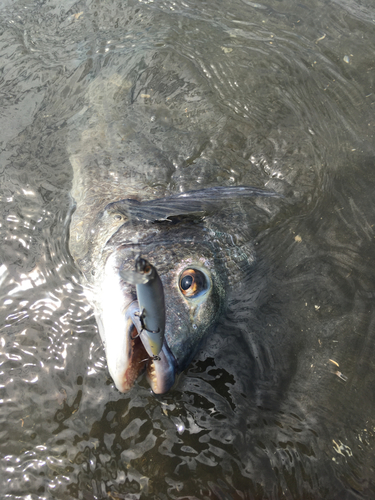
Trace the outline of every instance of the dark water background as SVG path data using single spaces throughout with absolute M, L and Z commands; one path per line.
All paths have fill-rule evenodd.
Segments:
M 374 302 L 375 270 L 374 262 L 375 186 L 374 144 L 375 10 L 371 1 L 196 1 L 46 1 L 2 1 L 0 21 L 0 187 L 1 260 L 0 265 L 0 498 L 55 499 L 155 498 L 224 499 L 336 499 L 375 498 Z M 67 151 L 73 117 L 84 108 L 87 88 L 99 76 L 122 73 L 139 82 L 140 93 L 156 65 L 158 52 L 174 64 L 190 67 L 210 104 L 216 106 L 225 125 L 202 123 L 193 141 L 177 142 L 169 133 L 157 134 L 158 146 L 176 163 L 195 157 L 196 166 L 173 178 L 173 189 L 192 189 L 208 185 L 252 184 L 283 189 L 287 198 L 256 236 L 258 266 L 231 301 L 227 314 L 171 394 L 156 399 L 142 379 L 127 395 L 119 394 L 110 380 L 96 326 L 67 247 L 72 173 Z M 167 101 L 176 89 L 162 81 L 160 93 Z M 179 88 L 189 87 L 189 75 L 182 73 Z

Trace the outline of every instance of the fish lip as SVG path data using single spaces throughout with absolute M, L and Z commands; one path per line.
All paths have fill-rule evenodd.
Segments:
M 126 332 L 129 347 L 124 365 L 121 370 L 115 374 L 117 375 L 111 374 L 117 388 L 121 392 L 128 392 L 133 386 L 140 374 L 145 370 L 145 366 L 142 362 L 147 354 L 140 340 L 132 335 L 132 333 L 135 329 L 135 327 L 129 318 L 127 321 Z
M 159 354 L 159 359 L 157 360 L 150 359 L 147 365 L 146 372 L 146 376 L 149 384 L 154 394 L 162 395 L 166 393 L 171 389 L 175 382 L 177 368 L 177 364 L 175 358 L 164 340 L 162 349 Z
M 141 325 L 135 314 L 139 312 L 139 308 L 138 301 L 134 300 L 127 307 L 125 311 L 125 315 L 127 323 L 127 334 L 132 345 L 132 350 L 128 362 L 128 367 L 124 375 L 126 377 L 129 370 L 133 375 L 134 371 L 134 365 L 133 356 L 136 361 L 139 357 L 139 352 L 143 352 L 146 357 L 145 364 L 147 380 L 152 390 L 155 394 L 163 394 L 169 391 L 174 384 L 177 368 L 177 362 L 164 337 L 162 348 L 157 357 L 153 359 L 146 353 L 150 351 L 148 344 L 148 337 L 147 332 L 143 333 Z M 132 382 L 134 382 L 142 370 L 142 368 Z M 134 336 L 134 331 L 137 332 Z

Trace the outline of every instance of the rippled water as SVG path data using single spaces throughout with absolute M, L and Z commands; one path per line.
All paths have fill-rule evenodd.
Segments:
M 0 23 L 1 91 L 0 210 L 1 247 L 0 278 L 0 489 L 2 498 L 59 499 L 105 499 L 172 498 L 209 499 L 371 498 L 375 497 L 374 304 L 374 103 L 375 9 L 370 1 L 195 1 L 39 1 L 3 2 Z M 269 218 L 256 233 L 257 265 L 231 298 L 228 311 L 191 366 L 167 396 L 154 397 L 143 379 L 126 395 L 118 393 L 109 377 L 93 314 L 80 285 L 80 275 L 68 252 L 72 172 L 68 155 L 91 89 L 115 75 L 133 80 L 136 125 L 152 133 L 154 144 L 174 168 L 158 183 L 171 191 L 217 185 L 266 185 L 286 194 L 282 202 L 268 205 Z M 160 115 L 147 116 L 145 87 L 152 87 L 162 103 L 182 92 L 197 99 L 186 103 L 186 113 L 195 115 L 185 130 L 176 108 L 172 126 Z M 126 101 L 116 111 L 127 116 Z

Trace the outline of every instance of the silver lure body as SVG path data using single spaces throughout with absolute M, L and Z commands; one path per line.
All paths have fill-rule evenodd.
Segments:
M 138 256 L 135 262 L 135 271 L 120 271 L 120 275 L 124 281 L 136 285 L 136 290 L 138 302 L 138 310 L 131 308 L 131 314 L 132 320 L 137 330 L 143 344 L 149 356 L 156 360 L 159 354 L 162 349 L 165 329 L 166 316 L 163 286 L 160 278 L 155 268 L 145 259 Z

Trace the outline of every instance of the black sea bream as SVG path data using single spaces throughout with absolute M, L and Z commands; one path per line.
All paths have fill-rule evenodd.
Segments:
M 70 157 L 74 172 L 72 195 L 76 204 L 70 228 L 70 251 L 84 276 L 106 352 L 108 368 L 117 388 L 123 392 L 129 390 L 140 373 L 145 370 L 152 389 L 155 393 L 164 393 L 173 386 L 176 374 L 185 368 L 195 355 L 203 339 L 218 320 L 225 307 L 228 289 L 240 281 L 255 262 L 250 221 L 254 222 L 264 210 L 256 205 L 256 201 L 277 195 L 274 191 L 246 186 L 218 186 L 183 191 L 183 179 L 188 180 L 194 171 L 204 176 L 214 168 L 194 148 L 193 139 L 204 132 L 200 128 L 213 119 L 215 110 L 198 90 L 191 76 L 190 89 L 181 86 L 177 74 L 165 68 L 154 67 L 155 73 L 142 91 L 138 89 L 136 98 L 135 84 L 121 78 L 118 74 L 96 79 L 88 90 L 88 104 L 76 118 L 70 143 Z M 149 357 L 144 335 L 136 335 L 130 312 L 137 298 L 135 286 L 122 277 L 133 270 L 135 259 L 139 254 L 157 269 L 164 289 L 166 322 L 163 346 L 157 357 Z M 176 85 L 176 97 L 164 103 L 156 89 L 162 76 L 168 85 Z M 191 158 L 178 159 L 179 149 L 191 148 Z M 176 63 L 176 68 L 187 73 L 187 69 Z M 156 145 L 156 139 L 167 143 Z M 172 145 L 167 137 L 174 138 Z

